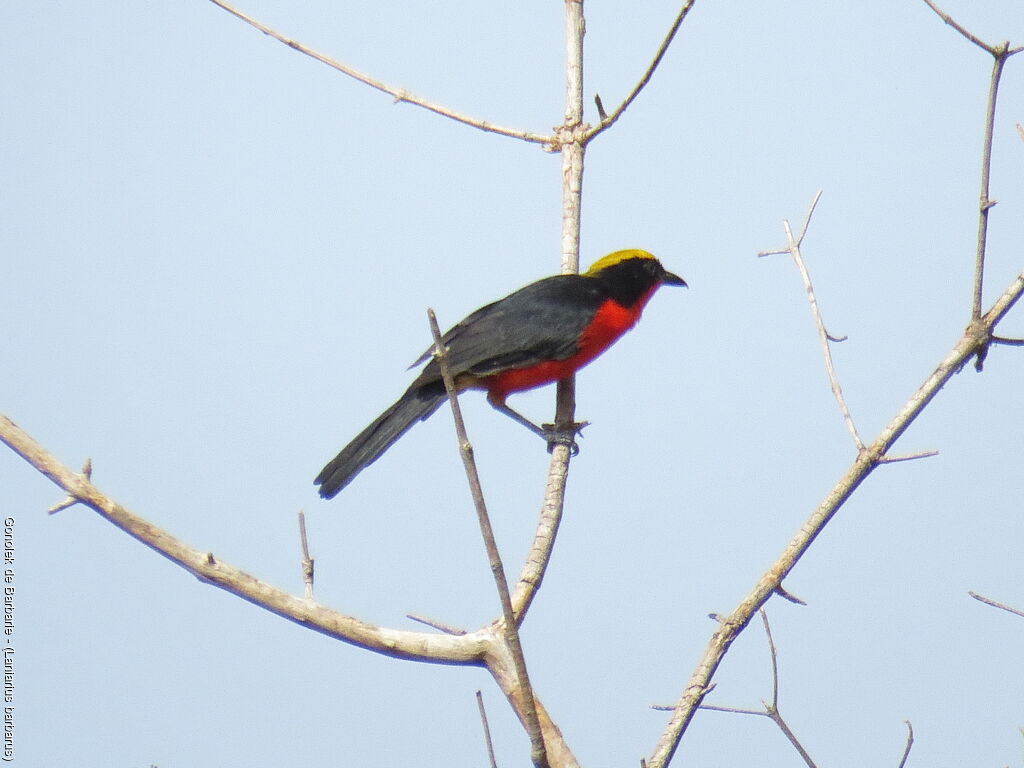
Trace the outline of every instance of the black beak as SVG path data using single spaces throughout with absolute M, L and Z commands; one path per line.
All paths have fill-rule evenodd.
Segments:
M 677 286 L 688 287 L 688 285 L 684 279 L 673 273 L 664 270 L 661 280 L 663 284 Z

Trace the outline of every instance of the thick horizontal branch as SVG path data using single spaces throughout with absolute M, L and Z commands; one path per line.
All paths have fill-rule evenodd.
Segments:
M 38 443 L 5 415 L 0 414 L 0 439 L 72 498 L 89 507 L 116 526 L 200 579 L 305 627 L 348 643 L 392 657 L 437 663 L 482 665 L 488 648 L 496 642 L 490 628 L 460 636 L 406 631 L 377 626 L 284 591 L 216 558 L 213 554 L 193 548 L 107 497 L 84 475 L 73 472 L 53 457 Z

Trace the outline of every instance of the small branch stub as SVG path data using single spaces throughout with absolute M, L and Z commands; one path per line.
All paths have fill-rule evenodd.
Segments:
M 48 509 L 48 514 L 52 515 L 77 504 L 81 500 L 70 494 L 64 499 Z M 86 458 L 81 472 L 79 476 L 87 481 L 91 479 L 93 466 L 91 458 Z
M 308 600 L 314 600 L 314 582 L 315 566 L 314 559 L 310 557 L 306 528 L 304 511 L 300 510 L 298 516 L 302 557 L 302 573 L 304 585 L 304 597 Z

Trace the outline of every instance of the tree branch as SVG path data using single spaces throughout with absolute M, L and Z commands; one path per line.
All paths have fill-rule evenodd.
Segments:
M 665 768 L 674 754 L 680 740 L 707 692 L 713 676 L 732 643 L 748 624 L 752 617 L 767 601 L 828 523 L 857 488 L 883 460 L 888 450 L 943 387 L 989 339 L 993 329 L 1024 293 L 1024 273 L 1020 273 L 989 310 L 976 322 L 972 322 L 934 371 L 910 398 L 869 447 L 860 452 L 851 466 L 797 533 L 774 564 L 766 571 L 754 588 L 729 616 L 723 618 L 718 629 L 713 635 L 701 660 L 688 681 L 648 764 L 649 768 Z
M 779 681 L 777 651 L 766 612 L 762 607 L 759 611 L 765 629 L 770 658 L 772 678 L 772 696 L 770 702 L 763 702 L 764 710 L 758 710 L 702 704 L 699 709 L 729 713 L 767 717 L 779 728 L 799 754 L 809 768 L 818 768 L 814 762 L 782 716 L 778 706 L 779 700 Z
M 288 593 L 216 558 L 213 554 L 193 548 L 109 498 L 87 478 L 68 469 L 5 415 L 0 414 L 0 440 L 78 502 L 89 507 L 106 520 L 206 583 L 224 590 L 291 621 L 344 642 L 392 657 L 435 663 L 481 665 L 488 648 L 494 642 L 489 630 L 485 629 L 459 637 L 400 630 L 377 626 Z
M 488 514 L 478 473 L 458 399 L 458 393 L 448 363 L 448 350 L 444 344 L 435 313 L 432 309 L 428 309 L 429 323 L 434 342 L 434 356 L 438 363 L 453 415 L 459 447 L 484 543 L 501 605 L 504 622 L 504 638 L 509 650 L 515 670 L 522 708 L 520 715 L 526 727 L 532 746 L 532 759 L 536 768 L 547 768 L 548 762 L 543 733 L 538 719 L 534 697 L 520 640 L 517 619 L 512 606 L 507 580 Z
M 586 136 L 586 141 L 588 141 L 608 128 L 615 123 L 633 102 L 648 83 L 662 60 L 684 20 L 697 0 L 686 0 L 651 63 L 633 90 L 616 110 L 610 115 L 600 114 L 601 121 L 599 125 L 589 130 Z M 597 100 L 599 113 L 604 112 L 598 96 Z
M 858 451 L 862 451 L 865 447 L 854 422 L 844 397 L 833 362 L 830 350 L 830 342 L 845 340 L 845 336 L 838 338 L 828 333 L 824 324 L 807 267 L 801 252 L 801 246 L 814 212 L 822 194 L 820 189 L 810 205 L 799 237 L 794 238 L 788 219 L 783 222 L 787 238 L 787 248 L 777 251 L 763 252 L 758 255 L 763 256 L 780 253 L 789 253 L 793 259 L 802 278 L 819 337 L 830 387 L 839 407 L 844 421 Z
M 946 24 L 959 32 L 963 37 L 992 55 L 994 59 L 987 104 L 982 158 L 981 187 L 979 202 L 979 218 L 972 305 L 972 319 L 976 320 L 980 317 L 983 298 L 983 286 L 989 211 L 998 202 L 989 198 L 992 149 L 996 104 L 999 84 L 1006 59 L 1024 50 L 1024 47 L 1010 48 L 1009 42 L 994 44 L 987 43 L 966 29 L 931 0 L 923 0 Z M 977 370 L 981 370 L 987 349 L 980 351 L 976 363 Z
M 396 102 L 406 102 L 480 130 L 547 146 L 553 142 L 552 137 L 521 130 L 509 128 L 467 115 L 445 106 L 434 103 L 413 94 L 405 89 L 387 84 L 290 38 L 235 8 L 222 0 L 209 0 L 214 4 L 251 26 L 289 47 L 373 88 L 393 96 Z
M 987 605 L 998 608 L 1024 618 L 1024 611 L 1012 607 L 979 594 L 973 591 L 969 591 L 968 594 L 973 598 Z

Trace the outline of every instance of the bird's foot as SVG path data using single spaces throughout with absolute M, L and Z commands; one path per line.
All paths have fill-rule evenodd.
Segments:
M 575 457 L 579 452 L 579 446 L 575 439 L 577 435 L 583 438 L 583 430 L 590 422 L 574 422 L 567 425 L 541 424 L 548 447 L 548 452 L 552 453 L 556 445 L 563 445 L 569 447 L 571 456 Z

